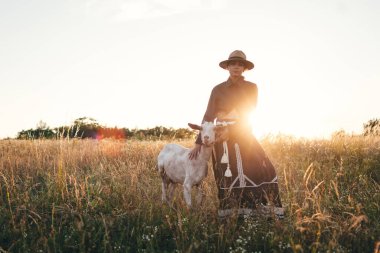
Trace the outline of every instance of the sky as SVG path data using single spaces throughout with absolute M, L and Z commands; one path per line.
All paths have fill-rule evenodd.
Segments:
M 361 133 L 365 122 L 380 117 L 380 1 L 374 0 L 270 0 L 266 1 L 250 0 L 16 0 L 10 1 L 0 0 L 0 138 L 15 137 L 19 131 L 36 127 L 41 120 L 52 128 L 70 124 L 79 117 L 92 117 L 101 124 L 109 127 L 146 128 L 160 126 L 186 128 L 188 122 L 201 123 L 212 88 L 228 78 L 228 72 L 218 66 L 219 62 L 226 59 L 233 50 L 242 50 L 255 65 L 254 69 L 244 73 L 245 79 L 257 84 L 259 92 L 258 105 L 252 116 L 253 131 L 258 137 L 268 134 L 282 134 L 310 138 L 329 138 L 333 132 L 343 130 L 349 133 Z

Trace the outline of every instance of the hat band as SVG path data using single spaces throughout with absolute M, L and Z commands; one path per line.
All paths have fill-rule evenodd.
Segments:
M 241 57 L 231 57 L 227 60 L 231 61 L 236 60 L 242 61 L 246 61 L 247 60 Z

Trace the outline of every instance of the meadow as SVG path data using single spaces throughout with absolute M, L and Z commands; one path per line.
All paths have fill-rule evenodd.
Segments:
M 328 140 L 311 140 L 280 136 L 272 137 L 268 136 L 260 141 L 275 166 L 278 173 L 282 200 L 286 213 L 285 218 L 281 220 L 256 216 L 250 217 L 232 217 L 221 221 L 217 216 L 217 205 L 216 188 L 211 167 L 203 186 L 207 195 L 202 204 L 193 210 L 186 210 L 181 191 L 177 192 L 173 208 L 161 204 L 161 182 L 155 166 L 157 154 L 168 141 L 66 140 L 0 140 L 0 252 L 374 252 L 380 241 L 380 137 L 336 136 Z M 190 148 L 193 144 L 193 140 L 172 140 Z

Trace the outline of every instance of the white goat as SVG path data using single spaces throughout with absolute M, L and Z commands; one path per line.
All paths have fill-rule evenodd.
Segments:
M 216 140 L 217 132 L 223 127 L 219 126 L 215 126 L 212 122 L 205 122 L 200 126 L 193 124 L 187 124 L 193 129 L 200 130 L 203 145 L 196 159 L 190 160 L 188 156 L 190 151 L 190 149 L 184 147 L 176 144 L 166 144 L 158 156 L 158 170 L 162 178 L 162 201 L 170 203 L 176 184 L 183 184 L 184 198 L 187 205 L 191 208 L 191 190 L 193 186 L 197 186 L 197 205 L 202 201 L 203 193 L 200 187 L 202 180 L 207 176 L 208 164 L 209 159 L 212 153 L 213 145 Z M 168 189 L 168 199 L 166 194 Z

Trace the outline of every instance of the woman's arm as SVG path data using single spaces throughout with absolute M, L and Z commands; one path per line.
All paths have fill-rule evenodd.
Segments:
M 253 83 L 251 83 L 247 88 L 242 96 L 239 107 L 238 108 L 239 114 L 243 122 L 247 121 L 248 122 L 249 121 L 249 117 L 251 113 L 255 109 L 257 104 L 258 92 L 257 85 Z

